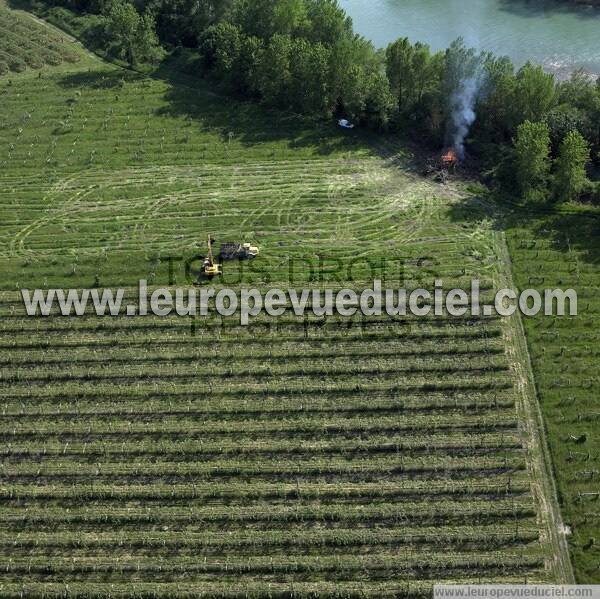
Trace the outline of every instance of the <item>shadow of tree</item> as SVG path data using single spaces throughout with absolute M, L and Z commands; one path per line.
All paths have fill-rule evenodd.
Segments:
M 173 85 L 166 94 L 167 105 L 160 114 L 177 117 L 184 116 L 206 124 L 214 131 L 219 131 L 225 142 L 233 135 L 237 142 L 246 145 L 252 145 L 270 142 L 287 142 L 288 148 L 315 147 L 320 154 L 326 155 L 339 151 L 349 150 L 362 143 L 359 135 L 349 135 L 342 132 L 332 122 L 304 117 L 263 106 L 251 101 L 233 98 L 224 94 L 220 94 L 210 82 L 203 80 L 191 84 L 182 82 L 179 76 L 167 78 Z
M 137 81 L 144 79 L 143 75 L 132 71 L 122 70 L 108 70 L 104 71 L 100 70 L 93 70 L 95 71 L 82 72 L 66 75 L 59 80 L 59 84 L 63 87 L 67 89 L 87 88 L 94 89 L 121 89 L 125 83 Z
M 554 250 L 566 253 L 572 250 L 577 251 L 579 259 L 591 264 L 600 264 L 600 210 L 591 207 L 551 206 L 529 206 L 491 197 L 470 197 L 450 207 L 450 217 L 455 222 L 470 222 L 474 224 L 483 220 L 491 220 L 494 229 L 508 232 L 512 230 L 526 230 L 535 238 L 549 240 Z
M 313 147 L 317 153 L 325 156 L 337 152 L 349 151 L 369 145 L 364 132 L 340 130 L 333 120 L 306 117 L 266 107 L 255 102 L 233 97 L 220 91 L 216 84 L 196 76 L 189 76 L 176 69 L 170 69 L 168 60 L 150 75 L 126 69 L 108 69 L 66 75 L 60 79 L 59 84 L 66 89 L 85 87 L 100 89 L 120 89 L 127 83 L 138 82 L 151 78 L 165 81 L 169 84 L 164 96 L 167 104 L 157 111 L 157 115 L 191 119 L 196 125 L 219 134 L 225 143 L 232 137 L 239 143 L 248 146 L 273 142 L 278 142 L 289 148 Z

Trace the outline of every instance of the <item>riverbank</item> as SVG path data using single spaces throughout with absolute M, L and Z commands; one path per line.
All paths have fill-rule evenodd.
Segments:
M 576 0 L 562 2 L 507 0 L 408 0 L 398 2 L 376 0 L 366 3 L 362 0 L 341 0 L 340 4 L 352 19 L 357 32 L 369 39 L 378 47 L 384 48 L 399 37 L 408 36 L 412 42 L 420 41 L 428 44 L 434 51 L 446 49 L 456 37 L 462 37 L 468 45 L 500 56 L 508 55 L 517 67 L 528 61 L 541 65 L 560 79 L 565 79 L 577 68 L 593 75 L 600 75 L 600 47 L 597 42 L 600 25 L 600 11 L 592 7 L 590 1 L 580 2 Z

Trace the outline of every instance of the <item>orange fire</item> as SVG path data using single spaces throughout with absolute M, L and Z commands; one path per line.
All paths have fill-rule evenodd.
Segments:
M 455 149 L 453 148 L 449 148 L 442 154 L 441 158 L 441 162 L 444 167 L 452 167 L 459 163 L 459 158 Z

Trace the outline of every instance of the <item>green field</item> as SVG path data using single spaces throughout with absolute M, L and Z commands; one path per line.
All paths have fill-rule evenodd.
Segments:
M 169 283 L 169 258 L 192 257 L 209 232 L 219 241 L 237 239 L 259 244 L 262 254 L 243 275 L 244 286 L 364 288 L 380 277 L 390 286 L 429 286 L 440 277 L 448 288 L 464 286 L 477 276 L 487 289 L 512 283 L 506 244 L 492 205 L 458 184 L 438 185 L 415 174 L 409 154 L 396 144 L 229 100 L 200 85 L 140 76 L 86 57 L 82 62 L 16 78 L 0 77 L 0 149 L 1 379 L 0 596 L 7 597 L 387 596 L 427 594 L 438 581 L 569 581 L 572 576 L 520 319 L 476 318 L 257 318 L 250 327 L 240 327 L 235 319 L 131 318 L 26 318 L 20 300 L 19 288 L 126 286 L 131 293 L 141 277 L 158 287 Z M 529 275 L 517 229 L 508 232 L 518 285 Z M 532 322 L 525 322 L 546 413 L 543 361 Z M 555 460 L 565 428 L 560 418 L 547 427 Z M 229 267 L 221 284 L 239 286 L 238 272 Z M 189 283 L 180 266 L 174 273 L 179 286 Z M 582 421 L 566 430 L 589 430 Z M 559 477 L 561 496 L 568 483 Z
M 600 281 L 600 213 L 595 209 L 570 207 L 548 214 L 532 212 L 524 217 L 508 218 L 510 250 L 513 258 L 517 287 L 572 287 L 578 291 L 578 316 L 565 318 L 536 317 L 525 321 L 537 386 L 544 415 L 554 462 L 564 519 L 571 529 L 570 544 L 578 582 L 597 583 L 600 579 L 600 549 L 596 541 L 600 538 L 600 524 L 598 518 L 599 485 L 598 460 L 600 441 L 598 434 L 599 413 L 597 402 L 600 385 L 598 373 L 600 305 L 599 289 Z

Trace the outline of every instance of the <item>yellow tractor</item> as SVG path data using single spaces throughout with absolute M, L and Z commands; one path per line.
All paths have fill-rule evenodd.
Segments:
M 202 275 L 208 278 L 212 278 L 216 276 L 222 275 L 222 266 L 214 261 L 212 249 L 212 245 L 214 241 L 209 233 L 207 245 L 208 249 L 208 253 L 203 262 L 202 267 Z

